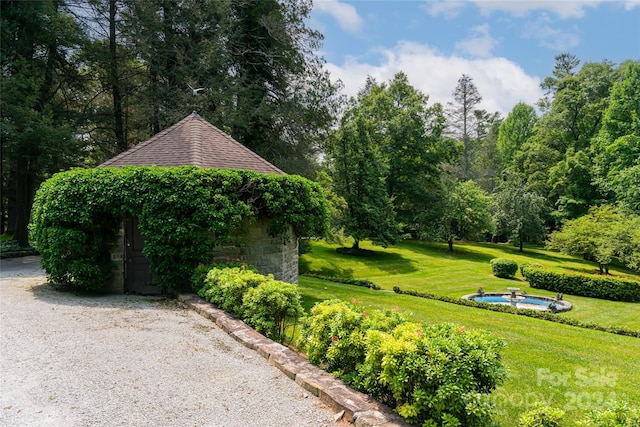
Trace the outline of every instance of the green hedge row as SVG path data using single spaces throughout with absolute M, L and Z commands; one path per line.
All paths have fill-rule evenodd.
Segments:
M 500 354 L 505 344 L 485 331 L 471 330 L 450 324 L 430 325 L 408 322 L 403 315 L 393 310 L 365 310 L 362 306 L 337 300 L 331 300 L 316 304 L 307 318 L 303 319 L 300 345 L 306 352 L 311 362 L 333 373 L 355 388 L 392 407 L 410 423 L 420 425 L 490 426 L 493 408 L 486 396 L 504 381 L 506 373 Z
M 314 273 L 304 273 L 304 275 L 311 277 L 333 282 L 337 283 L 341 283 L 369 288 L 375 290 L 381 290 L 380 286 L 379 286 L 368 280 L 355 279 L 349 278 L 343 278 L 332 276 L 326 276 Z
M 272 275 L 266 276 L 260 274 L 251 268 L 242 265 L 237 267 L 214 268 L 209 270 L 202 281 L 202 271 L 206 266 L 196 270 L 192 276 L 192 288 L 197 291 L 198 295 L 211 303 L 243 320 L 248 325 L 264 335 L 278 342 L 285 342 L 288 327 L 295 324 L 304 312 L 300 302 L 301 298 L 296 285 L 275 280 Z
M 640 301 L 640 282 L 627 279 L 617 278 L 606 276 L 600 276 L 571 273 L 559 273 L 544 269 L 532 267 L 523 268 L 523 274 L 525 278 L 529 283 L 531 287 L 548 290 L 555 292 L 618 301 L 624 301 L 631 302 Z
M 640 338 L 640 331 L 633 330 L 621 327 L 608 327 L 590 323 L 582 322 L 576 319 L 564 317 L 560 315 L 548 312 L 528 309 L 518 309 L 509 305 L 493 304 L 464 299 L 409 290 L 405 291 L 400 289 L 397 285 L 392 289 L 397 293 L 445 302 L 460 305 L 523 316 L 531 317 L 539 319 L 573 326 L 588 329 L 611 333 L 615 334 Z
M 123 216 L 130 215 L 138 219 L 140 232 L 147 237 L 143 251 L 163 288 L 172 288 L 189 276 L 198 264 L 208 262 L 211 251 L 216 242 L 224 241 L 245 219 L 272 218 L 268 232 L 274 236 L 281 235 L 290 225 L 298 236 L 322 236 L 327 228 L 327 204 L 321 189 L 317 184 L 299 176 L 262 174 L 250 171 L 207 169 L 184 166 L 175 168 L 141 167 L 78 169 L 57 174 L 42 184 L 36 195 L 33 210 L 32 236 L 41 255 L 41 263 L 52 282 L 89 290 L 100 288 L 111 273 L 110 247 L 114 244 Z

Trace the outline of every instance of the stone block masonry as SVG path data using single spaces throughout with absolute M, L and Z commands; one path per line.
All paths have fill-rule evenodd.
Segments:
M 233 235 L 226 239 L 224 243 L 217 246 L 211 256 L 211 261 L 222 262 L 229 260 L 240 260 L 256 267 L 261 274 L 267 275 L 272 274 L 275 279 L 294 284 L 298 284 L 298 239 L 291 228 L 283 236 L 273 237 L 268 234 L 269 219 L 261 219 L 253 221 L 245 221 Z M 125 242 L 125 230 L 123 222 L 118 232 L 116 242 L 111 249 L 112 275 L 105 284 L 104 291 L 111 293 L 124 293 L 126 289 Z
M 265 275 L 272 274 L 275 279 L 294 284 L 298 284 L 298 239 L 290 228 L 284 236 L 272 237 L 267 232 L 270 220 L 266 219 L 260 219 L 252 222 L 245 221 L 236 233 L 230 238 L 228 243 L 217 247 L 213 255 L 213 261 L 224 261 L 228 259 L 238 259 L 256 267 L 260 273 Z

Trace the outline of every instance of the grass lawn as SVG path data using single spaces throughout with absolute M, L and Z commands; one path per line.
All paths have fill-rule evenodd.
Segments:
M 320 242 L 312 242 L 312 252 L 301 256 L 300 270 L 326 275 L 368 279 L 381 286 L 383 291 L 329 282 L 305 276 L 300 276 L 300 289 L 307 309 L 320 300 L 335 298 L 349 301 L 353 298 L 372 308 L 386 308 L 396 306 L 402 311 L 410 311 L 415 320 L 432 323 L 451 322 L 469 327 L 486 329 L 507 342 L 503 356 L 510 373 L 508 381 L 492 395 L 498 408 L 496 420 L 503 426 L 516 426 L 519 414 L 535 401 L 544 401 L 566 410 L 568 420 L 579 419 L 588 410 L 600 407 L 603 401 L 619 399 L 640 407 L 640 339 L 589 330 L 511 314 L 500 313 L 388 292 L 393 286 L 444 295 L 459 296 L 474 292 L 480 285 L 487 291 L 503 291 L 514 285 L 530 293 L 549 295 L 553 293 L 528 288 L 527 282 L 493 278 L 488 260 L 495 257 L 511 258 L 519 262 L 537 262 L 549 268 L 579 271 L 591 271 L 596 267 L 579 259 L 539 249 L 526 249 L 523 255 L 507 245 L 467 244 L 454 246 L 455 252 L 450 255 L 445 244 L 405 241 L 391 248 L 366 247 L 377 253 L 368 259 L 336 254 L 335 246 Z M 583 321 L 640 330 L 640 304 L 607 301 L 566 295 L 565 299 L 574 304 L 574 310 L 561 315 L 576 317 Z M 634 276 L 631 271 L 611 269 L 612 274 Z

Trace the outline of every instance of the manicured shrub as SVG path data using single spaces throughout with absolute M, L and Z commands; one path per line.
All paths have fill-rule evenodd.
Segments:
M 351 304 L 338 300 L 329 300 L 314 305 L 309 316 L 304 319 L 301 334 L 301 344 L 305 349 L 310 361 L 341 377 L 346 381 L 351 383 L 357 380 L 353 377 L 359 365 L 364 361 L 366 348 L 365 343 L 365 333 L 369 330 L 376 330 L 389 331 L 406 320 L 405 316 L 397 311 L 388 309 L 366 311 L 353 300 Z
M 531 287 L 567 294 L 583 296 L 618 301 L 640 301 L 640 282 L 626 279 L 607 276 L 589 275 L 573 273 L 559 273 L 543 269 L 531 267 L 527 267 L 523 271 L 525 279 L 528 281 Z
M 278 342 L 285 342 L 287 328 L 296 324 L 304 312 L 300 302 L 301 298 L 296 285 L 274 280 L 267 280 L 256 287 L 248 289 L 243 298 L 242 310 L 244 314 L 243 319 L 247 324 L 266 336 Z
M 311 277 L 333 282 L 365 287 L 375 290 L 381 290 L 380 286 L 368 280 L 348 278 L 349 277 L 343 277 L 327 276 L 314 273 L 308 272 L 304 275 Z
M 354 340 L 350 339 L 350 334 L 359 328 L 362 321 L 362 314 L 354 306 L 339 300 L 328 300 L 315 304 L 312 308 L 309 316 L 303 319 L 300 340 L 300 345 L 305 349 L 307 356 L 311 362 L 322 367 L 330 372 L 342 370 L 343 364 L 351 364 L 355 367 L 356 359 L 360 360 L 364 358 L 364 345 L 355 345 Z M 332 347 L 343 348 L 347 351 L 333 350 L 330 355 L 328 350 Z M 333 356 L 339 353 L 345 356 L 342 361 Z
M 640 426 L 640 409 L 631 407 L 625 402 L 614 402 L 604 408 L 593 410 L 587 415 L 585 419 L 577 422 L 575 427 L 636 427 Z
M 358 305 L 334 300 L 318 303 L 312 308 L 310 316 L 303 320 L 301 342 L 310 361 L 336 374 L 352 386 L 395 408 L 409 422 L 424 425 L 453 425 L 490 426 L 491 404 L 483 397 L 503 381 L 505 373 L 500 356 L 504 343 L 485 332 L 447 324 L 428 326 L 407 322 L 405 317 L 393 310 L 372 310 L 368 312 Z
M 371 375 L 364 382 L 376 382 L 376 372 L 378 385 L 371 392 L 377 399 L 388 400 L 390 395 L 397 412 L 410 423 L 429 426 L 446 425 L 469 426 L 491 426 L 492 407 L 486 395 L 503 382 L 506 374 L 500 355 L 505 343 L 486 332 L 478 330 L 470 330 L 450 324 L 426 325 L 405 322 L 390 333 L 370 330 L 367 334 L 367 355 L 362 371 Z M 378 390 L 384 391 L 382 396 L 377 395 Z
M 562 420 L 564 416 L 564 411 L 560 409 L 549 407 L 538 403 L 533 409 L 522 414 L 519 419 L 518 427 L 563 427 Z
M 207 275 L 212 269 L 216 268 L 220 269 L 237 267 L 246 270 L 257 272 L 256 268 L 248 264 L 237 261 L 227 261 L 229 262 L 203 264 L 199 264 L 195 269 L 190 279 L 191 287 L 193 291 L 199 294 L 200 290 L 205 286 L 205 282 Z
M 516 261 L 510 259 L 500 258 L 495 258 L 489 261 L 493 272 L 496 277 L 505 278 L 513 278 L 518 270 L 518 265 Z
M 205 282 L 205 286 L 202 290 L 201 296 L 216 305 L 220 308 L 239 317 L 243 317 L 243 299 L 246 292 L 250 289 L 256 287 L 265 282 L 273 279 L 273 275 L 265 276 L 250 270 L 243 269 L 239 267 L 231 268 L 213 268 L 207 275 Z
M 208 272 L 203 286 L 199 288 L 198 295 L 222 309 L 236 316 L 261 333 L 270 338 L 280 342 L 285 342 L 287 327 L 296 324 L 303 311 L 300 301 L 300 296 L 296 285 L 274 280 L 272 275 L 265 276 L 254 271 L 253 267 L 241 263 L 239 267 L 215 267 Z M 193 277 L 200 276 L 202 271 L 197 271 Z M 239 263 L 232 263 L 228 265 L 235 265 Z M 203 266 L 201 270 L 207 267 Z

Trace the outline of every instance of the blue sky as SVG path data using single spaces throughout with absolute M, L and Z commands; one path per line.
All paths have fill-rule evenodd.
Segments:
M 452 100 L 451 94 L 462 74 L 471 76 L 483 98 L 481 107 L 491 112 L 498 111 L 505 117 L 516 103 L 523 102 L 533 105 L 544 94 L 539 86 L 541 81 L 552 73 L 556 55 L 566 52 L 576 55 L 583 63 L 607 60 L 617 64 L 627 59 L 640 60 L 640 0 L 601 1 L 595 0 L 582 1 L 550 0 L 533 1 L 515 0 L 505 1 L 483 0 L 452 1 L 446 0 L 315 0 L 309 26 L 321 32 L 325 37 L 321 53 L 333 78 L 343 80 L 345 94 L 352 96 L 363 86 L 367 75 L 372 75 L 379 82 L 388 81 L 399 71 L 405 71 L 411 84 L 430 97 L 430 102 L 446 103 Z

